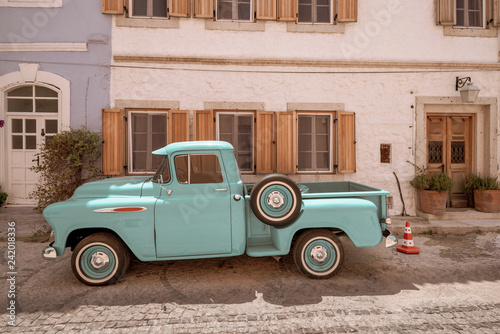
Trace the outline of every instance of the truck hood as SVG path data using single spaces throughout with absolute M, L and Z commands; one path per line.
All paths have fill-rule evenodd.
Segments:
M 143 184 L 152 177 L 147 176 L 142 176 L 138 177 L 123 177 L 111 178 L 84 184 L 76 189 L 72 199 L 91 198 L 124 197 L 140 197 Z

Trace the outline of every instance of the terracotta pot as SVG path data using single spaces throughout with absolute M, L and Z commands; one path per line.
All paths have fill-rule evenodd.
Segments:
M 422 212 L 431 214 L 436 215 L 441 215 L 445 214 L 446 210 L 446 204 L 447 200 L 448 192 L 443 192 L 424 190 L 419 190 L 420 205 Z
M 480 212 L 493 213 L 500 212 L 500 190 L 485 190 L 481 191 L 476 189 L 474 192 L 474 197 L 475 209 Z

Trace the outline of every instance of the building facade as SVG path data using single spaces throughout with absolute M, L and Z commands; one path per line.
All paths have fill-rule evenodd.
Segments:
M 414 165 L 434 171 L 445 171 L 456 181 L 449 206 L 464 206 L 463 186 L 466 175 L 470 172 L 498 176 L 498 99 L 500 95 L 499 33 L 500 13 L 498 0 L 427 0 L 418 2 L 371 0 L 102 0 L 102 7 L 69 1 L 68 6 L 93 7 L 74 15 L 89 22 L 111 22 L 111 42 L 101 42 L 104 38 L 91 38 L 99 25 L 92 23 L 84 34 L 79 30 L 52 42 L 86 42 L 90 51 L 71 54 L 90 56 L 81 64 L 110 62 L 108 66 L 73 67 L 56 65 L 47 52 L 19 53 L 1 52 L 13 58 L 3 62 L 2 73 L 33 72 L 37 63 L 39 70 L 54 72 L 72 82 L 69 121 L 72 126 L 86 124 L 92 129 L 101 129 L 103 137 L 102 166 L 104 175 L 140 175 L 153 172 L 158 163 L 150 152 L 171 142 L 187 140 L 224 140 L 233 143 L 245 183 L 254 182 L 269 173 L 283 173 L 298 181 L 327 181 L 350 180 L 382 188 L 392 193 L 390 214 L 401 214 L 404 200 L 407 213 L 414 214 L 418 208 L 417 195 L 408 182 L 416 175 Z M 462 100 L 457 84 L 469 77 L 480 92 L 474 102 Z M 100 88 L 104 81 L 88 80 L 92 68 L 101 76 L 110 73 L 109 90 Z M 91 100 L 76 92 L 74 86 L 97 90 L 98 98 Z M 91 58 L 92 48 L 112 49 L 107 60 L 105 52 Z M 7 160 L 9 143 L 3 145 L 2 159 Z M 10 97 L 4 87 L 3 113 Z M 21 67 L 13 60 L 28 57 Z M 9 138 L 8 125 L 2 129 L 4 138 Z M 46 40 L 39 33 L 31 42 Z M 15 33 L 22 37 L 22 24 Z M 73 77 L 62 69 L 78 74 Z M 66 55 L 63 50 L 51 54 Z M 24 22 L 19 13 L 17 21 Z
M 340 0 L 257 0 L 253 1 L 199 0 L 144 1 L 125 0 L 123 13 L 119 1 L 112 23 L 111 109 L 103 111 L 103 135 L 108 136 L 103 147 L 104 170 L 112 174 L 123 173 L 133 174 L 153 171 L 155 163 L 149 156 L 150 151 L 171 141 L 207 139 L 225 140 L 233 143 L 245 182 L 254 182 L 265 174 L 275 172 L 288 174 L 296 181 L 352 180 L 389 190 L 392 194 L 390 214 L 400 214 L 403 207 L 396 178 L 400 180 L 402 197 L 408 213 L 414 214 L 417 209 L 417 195 L 408 182 L 415 176 L 415 169 L 409 162 L 430 170 L 442 170 L 452 176 L 456 183 L 449 206 L 463 206 L 463 184 L 467 173 L 498 176 L 498 100 L 500 92 L 499 68 L 498 3 L 493 0 L 462 1 Z M 470 77 L 481 92 L 475 102 L 463 102 L 456 87 L 457 78 Z M 113 1 L 104 1 L 104 6 L 113 11 Z
M 0 0 L 0 7 L 0 118 L 5 124 L 0 130 L 0 188 L 9 194 L 8 203 L 24 205 L 34 203 L 29 195 L 38 181 L 36 174 L 29 169 L 38 162 L 35 155 L 39 149 L 39 145 L 59 131 L 70 127 L 77 128 L 84 126 L 93 131 L 100 131 L 100 110 L 109 106 L 111 45 L 111 17 L 101 14 L 101 4 L 94 1 L 56 0 L 36 0 L 28 1 Z

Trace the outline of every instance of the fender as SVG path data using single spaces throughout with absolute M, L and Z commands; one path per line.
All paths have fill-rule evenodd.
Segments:
M 304 199 L 303 204 L 304 208 L 303 213 L 297 221 L 287 228 L 279 229 L 271 228 L 271 235 L 274 245 L 281 250 L 290 250 L 293 237 L 300 230 L 316 228 L 336 229 L 343 230 L 357 247 L 367 247 L 376 246 L 381 243 L 383 239 L 382 230 L 378 217 L 377 210 L 377 206 L 369 200 L 358 198 L 331 198 L 329 199 Z

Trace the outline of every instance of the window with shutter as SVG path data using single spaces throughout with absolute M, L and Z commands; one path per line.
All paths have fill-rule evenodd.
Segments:
M 332 7 L 331 0 L 298 0 L 298 23 L 309 23 L 313 24 L 322 23 L 332 23 Z
M 483 0 L 456 0 L 456 25 L 459 27 L 483 27 Z
M 130 0 L 129 7 L 129 13 L 130 17 L 134 18 L 168 18 L 168 11 L 167 6 L 168 0 Z M 179 4 L 180 0 L 174 0 Z
M 137 111 L 128 111 L 128 136 L 129 140 L 128 147 L 128 172 L 132 174 L 135 173 L 154 173 L 162 159 L 160 155 L 153 155 L 152 152 L 167 145 L 167 112 Z
M 123 4 L 123 0 L 102 0 L 102 13 L 105 14 L 123 14 L 124 7 Z
M 351 112 L 339 112 L 337 122 L 338 136 L 337 141 L 338 145 L 338 173 L 356 173 L 356 155 L 355 122 L 355 113 Z
M 123 167 L 124 165 L 124 117 L 123 110 L 119 109 L 104 109 L 102 112 L 101 137 L 102 135 L 101 162 L 101 170 L 103 175 L 121 175 L 124 171 Z
M 253 0 L 217 0 L 217 12 L 216 16 L 217 20 L 222 21 L 253 21 Z
M 309 172 L 313 171 L 320 172 L 331 172 L 333 159 L 332 140 L 333 127 L 332 114 L 304 114 L 298 113 L 297 118 L 297 172 Z
M 217 140 L 225 141 L 230 143 L 234 146 L 234 151 L 239 167 L 242 172 L 254 172 L 254 120 L 255 116 L 253 112 L 217 112 Z
M 214 11 L 213 0 L 193 0 L 193 17 L 198 18 L 213 18 L 214 14 Z

